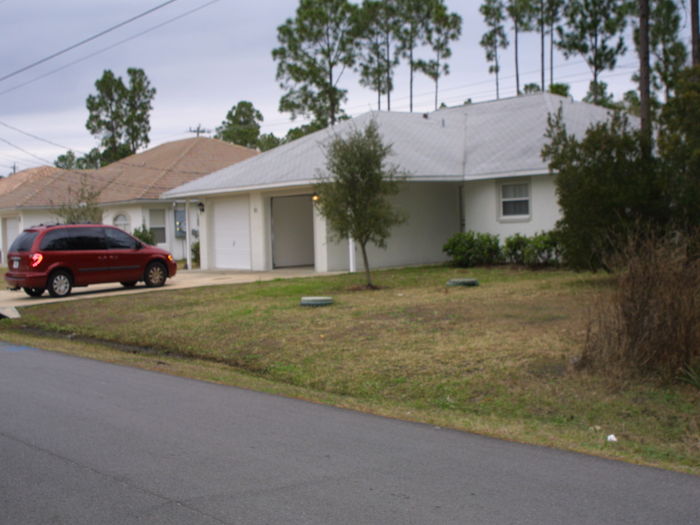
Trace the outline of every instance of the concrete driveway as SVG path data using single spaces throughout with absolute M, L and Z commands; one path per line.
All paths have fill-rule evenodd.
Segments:
M 162 288 L 147 288 L 143 283 L 139 283 L 135 288 L 127 289 L 123 287 L 118 283 L 96 284 L 85 287 L 74 288 L 70 296 L 63 298 L 51 298 L 47 291 L 39 298 L 30 297 L 21 290 L 13 291 L 3 287 L 0 291 L 0 308 L 30 306 L 49 302 L 70 301 L 106 296 L 113 296 L 123 294 L 151 293 L 166 290 L 207 286 L 265 281 L 283 278 L 305 277 L 317 275 L 312 267 L 280 269 L 263 272 L 224 271 L 179 270 L 174 278 L 168 280 Z

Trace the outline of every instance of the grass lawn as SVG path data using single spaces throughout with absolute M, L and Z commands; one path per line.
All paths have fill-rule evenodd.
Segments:
M 513 440 L 551 446 L 700 474 L 700 390 L 689 385 L 660 385 L 650 381 L 617 385 L 603 377 L 573 370 L 570 361 L 579 355 L 586 332 L 588 313 L 598 295 L 610 287 L 607 276 L 555 271 L 536 272 L 506 268 L 462 270 L 443 266 L 375 272 L 380 291 L 359 291 L 362 275 L 329 276 L 181 290 L 42 305 L 22 309 L 22 319 L 0 323 L 0 337 L 106 360 L 308 399 L 399 418 L 426 422 Z M 332 295 L 336 304 L 319 309 L 298 306 L 302 295 Z M 479 278 L 481 286 L 473 288 L 447 288 L 444 284 L 451 277 Z M 71 336 L 47 339 L 26 329 L 40 329 Z M 119 349 L 95 343 L 96 340 L 140 347 Z M 616 444 L 605 441 L 608 434 L 616 434 Z

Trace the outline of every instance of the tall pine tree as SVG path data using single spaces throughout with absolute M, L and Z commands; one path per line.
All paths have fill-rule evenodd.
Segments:
M 500 73 L 499 55 L 498 50 L 507 48 L 508 41 L 503 24 L 505 19 L 504 10 L 505 8 L 503 0 L 485 0 L 480 7 L 480 11 L 489 30 L 482 36 L 480 44 L 485 50 L 487 61 L 490 62 L 489 69 L 489 73 L 494 73 L 496 81 L 496 99 L 500 98 L 499 71 Z
M 307 116 L 324 125 L 334 124 L 342 114 L 341 104 L 346 98 L 346 91 L 338 86 L 345 70 L 353 66 L 356 59 L 356 43 L 357 37 L 355 32 L 356 6 L 345 0 L 301 0 L 294 19 L 289 19 L 277 29 L 280 46 L 272 51 L 273 59 L 277 61 L 277 79 L 286 93 L 280 100 L 280 111 L 291 113 L 293 118 L 299 115 Z
M 626 50 L 624 32 L 630 4 L 625 0 L 569 0 L 564 9 L 566 26 L 558 29 L 559 38 L 558 46 L 567 58 L 579 54 L 586 62 L 594 74 L 589 91 L 589 97 L 594 103 L 601 104 L 605 102 L 605 88 L 599 77 L 602 71 L 614 68 L 618 59 Z

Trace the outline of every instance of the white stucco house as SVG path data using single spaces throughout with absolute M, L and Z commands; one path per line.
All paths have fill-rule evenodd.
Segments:
M 361 129 L 374 119 L 385 144 L 392 144 L 391 163 L 397 164 L 407 177 L 394 203 L 408 214 L 407 222 L 393 229 L 386 249 L 370 248 L 370 263 L 375 267 L 437 263 L 447 259 L 442 250 L 445 241 L 456 232 L 470 230 L 498 234 L 502 239 L 514 233 L 532 234 L 553 228 L 559 215 L 553 179 L 540 156 L 549 115 L 561 107 L 568 131 L 581 135 L 590 124 L 607 118 L 607 109 L 544 93 L 440 110 L 427 114 L 387 112 L 371 112 L 302 138 L 165 192 L 163 198 L 203 203 L 204 211 L 200 219 L 201 264 L 204 269 L 268 270 L 281 267 L 312 266 L 319 272 L 355 269 L 357 249 L 346 241 L 333 242 L 326 223 L 313 204 L 312 195 L 319 171 L 325 169 L 324 145 L 335 135 L 342 135 L 352 128 Z
M 0 243 L 2 263 L 10 245 L 19 232 L 30 226 L 57 222 L 56 208 L 64 203 L 73 201 L 83 182 L 92 190 L 99 192 L 96 201 L 103 211 L 102 222 L 117 226 L 129 232 L 145 225 L 153 233 L 156 245 L 170 251 L 176 259 L 186 259 L 189 254 L 188 246 L 198 237 L 200 212 L 198 205 L 190 206 L 185 201 L 174 199 L 163 200 L 159 197 L 163 192 L 211 173 L 221 168 L 257 155 L 255 150 L 214 139 L 200 137 L 169 142 L 125 158 L 97 170 L 69 170 L 46 166 L 25 170 L 0 180 Z

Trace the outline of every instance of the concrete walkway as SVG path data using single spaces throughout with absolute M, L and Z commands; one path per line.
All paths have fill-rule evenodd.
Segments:
M 184 288 L 265 281 L 283 278 L 307 277 L 317 275 L 312 267 L 291 268 L 262 272 L 228 271 L 179 270 L 174 278 L 168 280 L 162 288 L 148 288 L 141 282 L 135 288 L 127 289 L 116 283 L 97 284 L 86 287 L 74 288 L 70 296 L 63 298 L 51 298 L 47 291 L 39 298 L 30 297 L 21 290 L 14 291 L 4 288 L 0 289 L 0 308 L 30 306 L 45 303 L 52 303 L 62 301 L 74 301 L 84 299 L 125 294 L 132 294 L 147 293 Z

